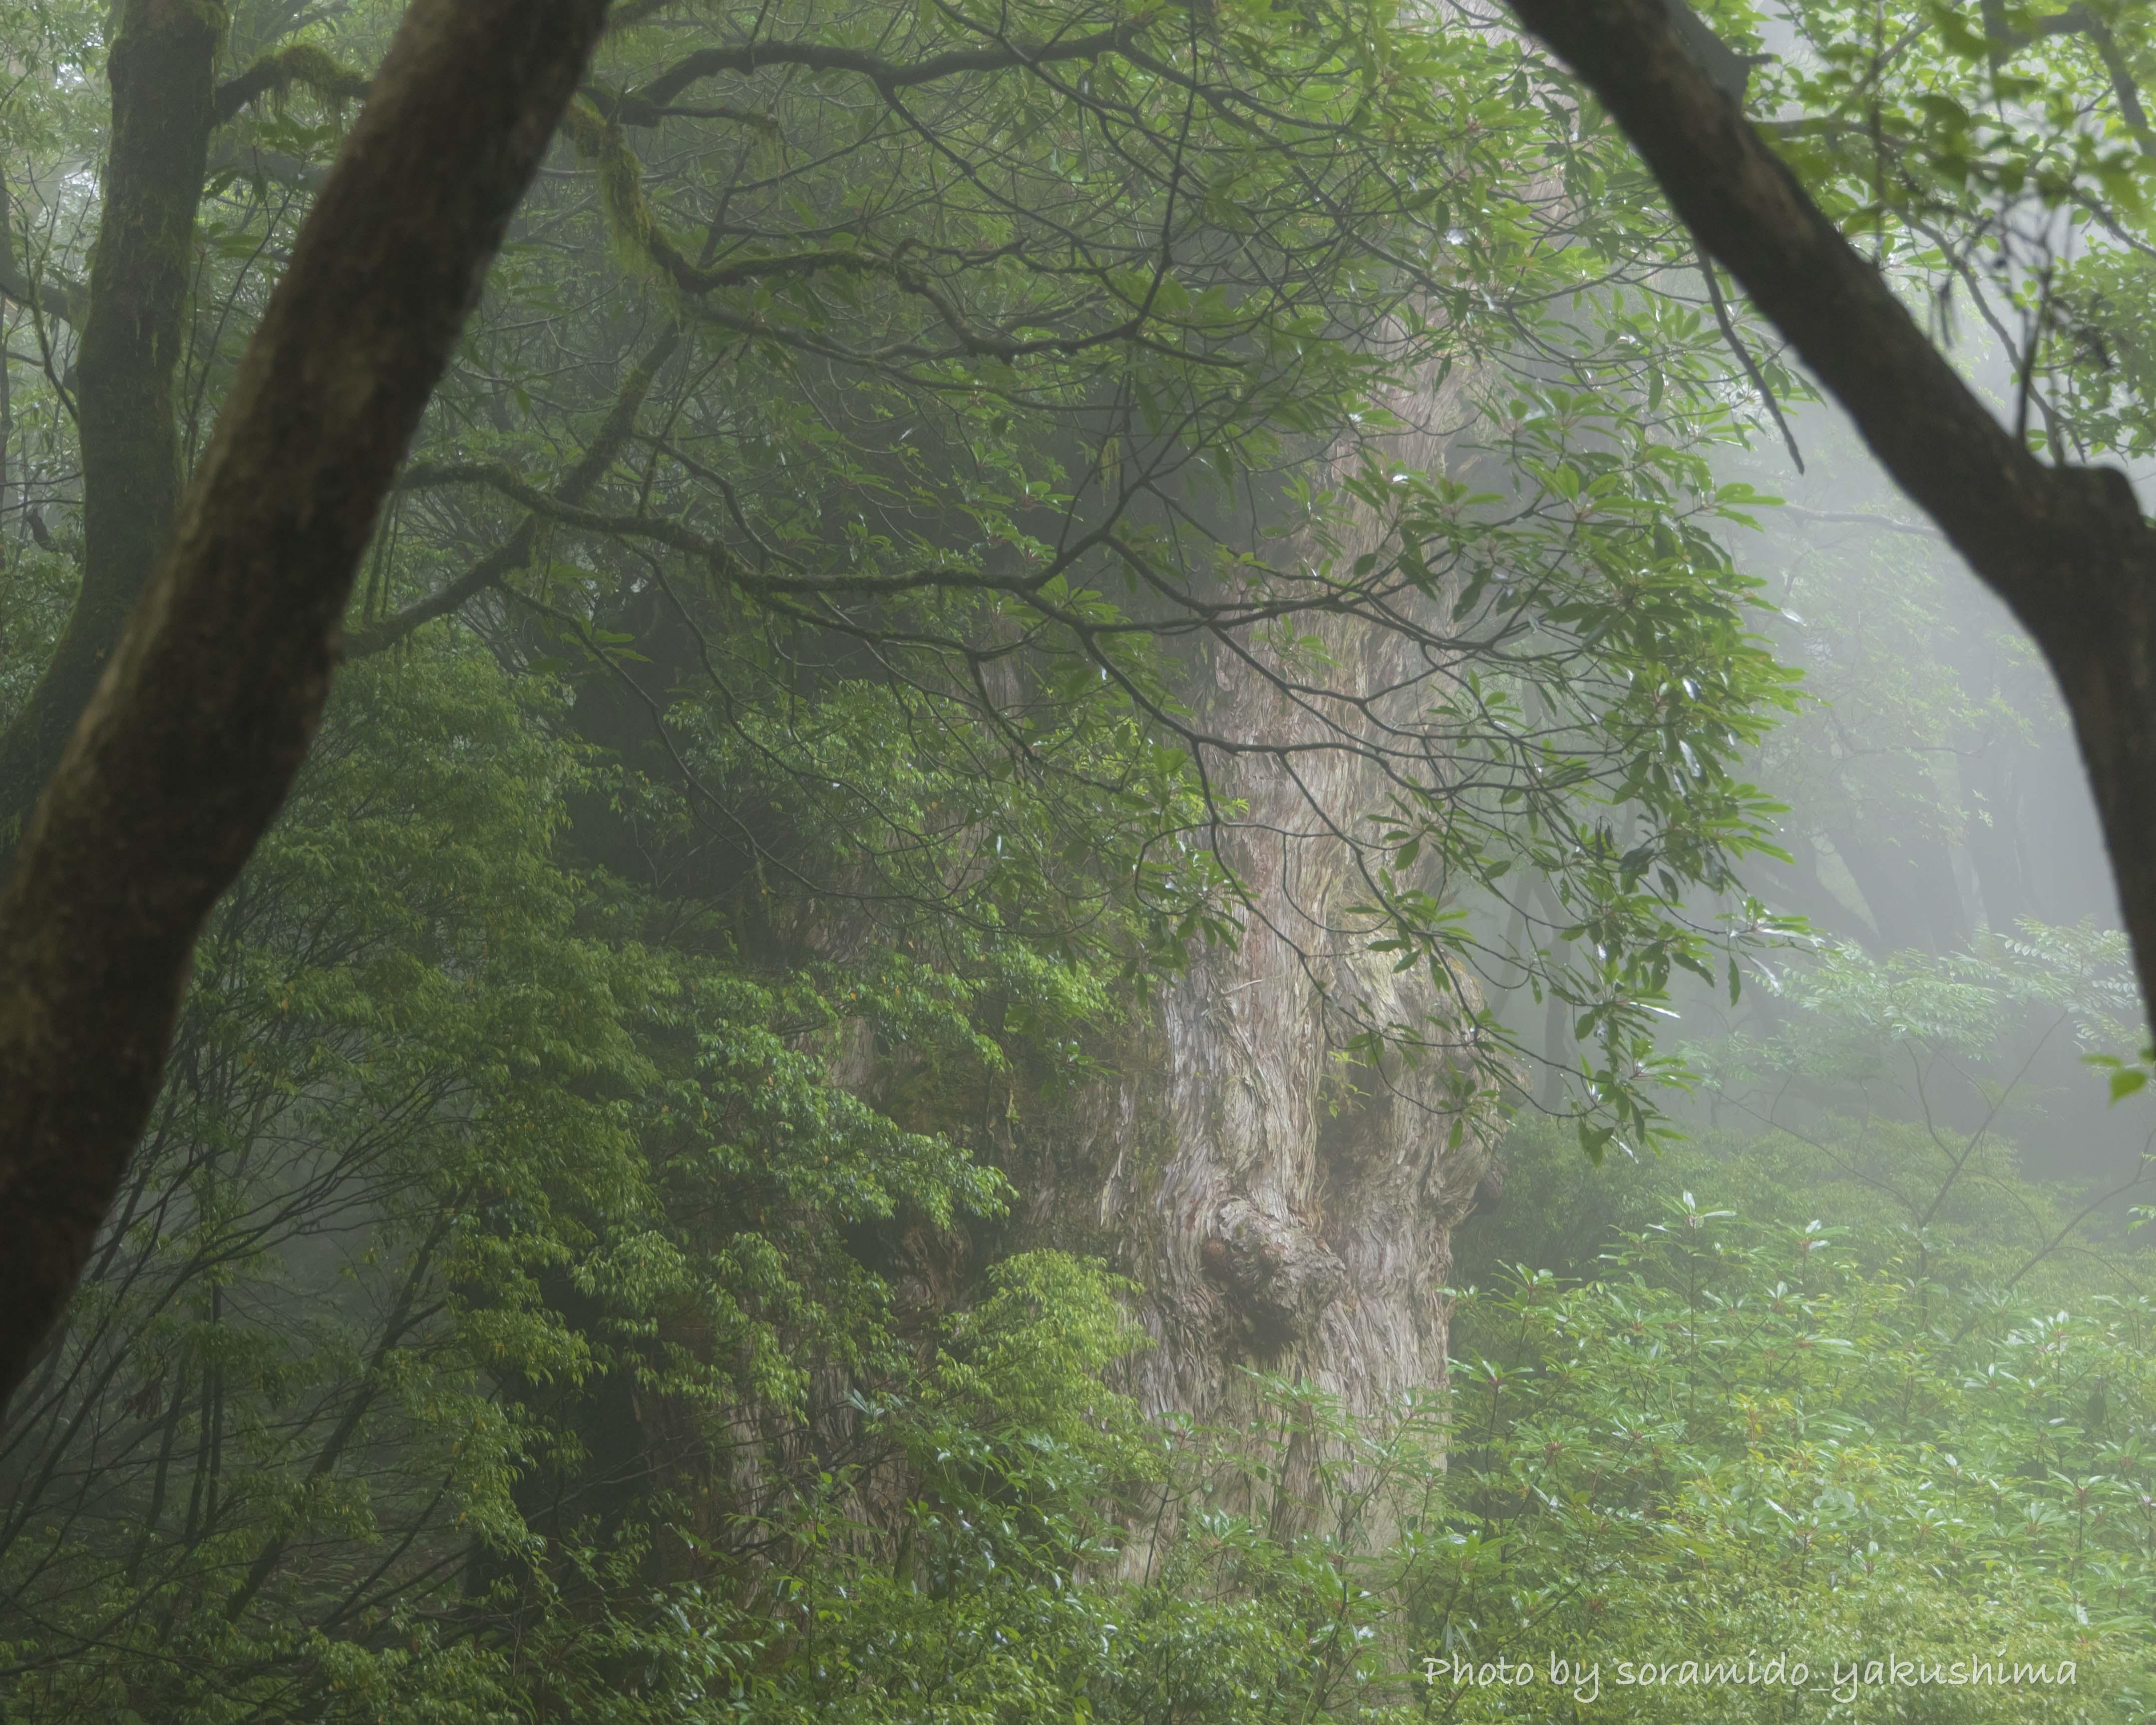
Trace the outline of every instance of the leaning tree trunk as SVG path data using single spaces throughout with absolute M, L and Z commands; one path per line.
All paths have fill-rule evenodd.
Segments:
M 388 486 L 506 228 L 598 39 L 608 0 L 420 0 L 410 8 L 245 354 L 168 544 L 37 807 L 0 897 L 0 1412 L 69 1296 L 153 1103 L 198 930 L 275 814 L 308 747 L 326 698 L 353 576 Z
M 1558 54 L 1609 110 L 1702 248 L 1719 258 L 1853 422 L 1882 466 L 2029 631 L 2059 680 L 2095 793 L 2144 999 L 2156 999 L 2156 530 L 2123 470 L 2043 460 L 1971 390 L 1881 273 L 1855 248 L 1748 120 L 1741 100 L 1699 60 L 1697 38 L 1661 0 L 1509 0 L 1514 14 Z

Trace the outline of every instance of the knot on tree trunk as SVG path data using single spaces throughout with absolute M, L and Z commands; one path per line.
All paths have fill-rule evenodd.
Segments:
M 1310 1337 L 1324 1310 L 1342 1293 L 1348 1276 L 1345 1265 L 1313 1230 L 1298 1221 L 1266 1212 L 1247 1199 L 1231 1199 L 1215 1214 L 1214 1230 L 1199 1250 L 1204 1274 L 1223 1289 L 1232 1308 L 1248 1322 L 1255 1343 L 1265 1351 Z

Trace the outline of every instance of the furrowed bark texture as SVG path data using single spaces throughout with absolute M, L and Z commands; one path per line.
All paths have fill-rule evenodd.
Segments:
M 2092 778 L 2145 998 L 2156 1000 L 2156 538 L 2125 475 L 2114 469 L 2044 465 L 1973 393 L 1875 270 L 1843 238 L 1729 99 L 1687 55 L 1662 0 L 1510 0 L 1517 16 L 1567 61 L 1610 110 L 1698 240 L 1722 260 L 1853 419 L 1881 463 L 2030 630 L 2059 678 Z
M 151 1106 L 198 930 L 278 809 L 316 730 L 340 649 L 340 623 L 378 508 L 520 196 L 533 174 L 601 29 L 607 0 L 417 0 L 406 18 L 247 353 L 167 550 L 34 814 L 0 901 L 0 1406 L 64 1306 Z
M 1236 1430 L 1261 1411 L 1250 1368 L 1307 1384 L 1360 1419 L 1383 1423 L 1410 1391 L 1435 1391 L 1446 1381 L 1451 1230 L 1471 1209 L 1501 1128 L 1487 1106 L 1461 1107 L 1445 1055 L 1387 1056 L 1379 1070 L 1335 1059 L 1360 1023 L 1421 1024 L 1479 996 L 1471 979 L 1456 979 L 1460 999 L 1443 999 L 1425 970 L 1397 973 L 1347 910 L 1370 898 L 1345 839 L 1391 789 L 1379 759 L 1445 685 L 1416 645 L 1366 619 L 1315 620 L 1341 700 L 1306 704 L 1223 650 L 1183 693 L 1205 728 L 1260 752 L 1213 761 L 1219 798 L 1245 803 L 1223 845 L 1253 901 L 1239 942 L 1201 952 L 1112 1063 L 1126 1076 L 1070 1103 L 1040 1134 L 1038 1173 L 1029 1174 L 1023 1142 L 1014 1173 L 1055 1242 L 1101 1252 L 1146 1289 L 1137 1316 L 1156 1344 L 1132 1362 L 1126 1384 L 1149 1412 L 1182 1414 Z M 1307 1429 L 1292 1434 L 1277 1497 L 1262 1509 L 1282 1531 L 1306 1531 L 1340 1510 L 1319 1484 L 1323 1439 Z M 1409 426 L 1455 424 L 1463 415 L 1460 375 L 1444 392 L 1399 391 L 1388 405 Z M 1440 436 L 1406 433 L 1386 458 L 1411 470 L 1445 466 Z M 1122 1554 L 1129 1574 L 1146 1573 L 1160 1527 L 1133 1527 Z M 1220 1505 L 1258 1512 L 1228 1478 Z
M 215 63 L 225 29 L 223 8 L 198 0 L 126 0 L 108 60 L 114 112 L 100 221 L 81 328 L 76 403 L 82 454 L 85 553 L 80 588 L 64 633 L 25 706 L 0 736 L 0 856 L 20 829 L 94 690 L 152 566 L 171 534 L 181 480 L 172 393 L 213 108 Z

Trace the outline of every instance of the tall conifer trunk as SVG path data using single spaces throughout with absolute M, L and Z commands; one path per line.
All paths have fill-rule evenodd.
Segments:
M 1373 931 L 1350 912 L 1372 897 L 1342 834 L 1369 834 L 1368 819 L 1389 800 L 1384 768 L 1354 741 L 1395 751 L 1443 686 L 1403 634 L 1357 619 L 1317 622 L 1337 699 L 1320 716 L 1226 650 L 1204 665 L 1185 695 L 1206 729 L 1240 743 L 1289 743 L 1293 753 L 1249 752 L 1213 762 L 1222 801 L 1245 803 L 1223 847 L 1251 894 L 1240 942 L 1205 951 L 1149 1008 L 1117 1062 L 1123 1076 L 1050 1126 L 1036 1207 L 1061 1240 L 1102 1250 L 1146 1289 L 1139 1318 L 1155 1344 L 1132 1363 L 1131 1386 L 1147 1409 L 1235 1427 L 1257 1409 L 1250 1368 L 1306 1383 L 1358 1418 L 1384 1417 L 1406 1393 L 1445 1382 L 1451 1229 L 1468 1212 L 1494 1147 L 1496 1122 L 1488 1106 L 1458 1100 L 1455 1060 L 1431 1048 L 1371 1065 L 1347 1056 L 1346 1043 L 1364 1024 L 1404 1026 L 1440 1041 L 1449 1033 L 1434 1026 L 1481 998 L 1471 978 L 1438 983 L 1368 949 Z M 1313 1444 L 1296 1441 L 1286 1487 L 1290 1521 L 1317 1512 Z M 1409 435 L 1389 456 L 1404 466 L 1443 468 L 1444 449 L 1433 436 Z M 1451 392 L 1394 403 L 1406 424 L 1434 423 L 1458 405 Z
M 109 55 L 112 126 L 79 355 L 76 410 L 81 448 L 85 551 L 81 584 L 64 632 L 28 702 L 0 737 L 0 850 L 9 850 L 102 672 L 155 559 L 170 537 L 182 480 L 173 391 L 213 112 L 215 69 L 225 30 L 224 9 L 212 0 L 126 0 Z

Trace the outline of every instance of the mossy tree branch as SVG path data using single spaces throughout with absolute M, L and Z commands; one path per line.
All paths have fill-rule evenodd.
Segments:
M 340 64 L 330 54 L 314 44 L 301 43 L 263 54 L 238 74 L 217 87 L 213 105 L 217 124 L 228 123 L 249 105 L 266 95 L 280 106 L 293 89 L 304 89 L 327 107 L 340 108 L 351 102 L 365 100 L 372 80 Z

